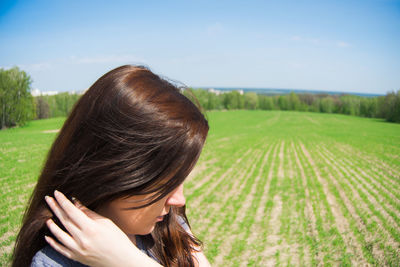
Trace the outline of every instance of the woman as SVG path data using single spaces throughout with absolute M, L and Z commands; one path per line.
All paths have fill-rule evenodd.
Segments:
M 201 242 L 191 233 L 185 211 L 183 192 L 183 182 L 197 162 L 209 129 L 207 121 L 197 107 L 181 93 L 180 89 L 141 66 L 122 66 L 109 72 L 96 81 L 79 100 L 62 128 L 49 153 L 41 175 L 31 197 L 14 249 L 13 266 L 27 266 L 39 259 L 45 266 L 46 260 L 79 266 L 77 262 L 68 259 L 68 257 L 92 265 L 119 265 L 122 260 L 137 260 L 129 266 L 142 266 L 140 262 L 170 266 L 194 266 L 199 264 L 198 259 L 205 258 L 201 251 Z M 80 209 L 76 209 L 63 194 L 80 200 Z M 66 227 L 61 230 L 57 225 Z

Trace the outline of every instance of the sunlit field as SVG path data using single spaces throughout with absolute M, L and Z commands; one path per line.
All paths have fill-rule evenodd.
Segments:
M 400 125 L 373 119 L 329 114 L 274 111 L 246 111 L 208 112 L 210 132 L 200 160 L 185 183 L 188 216 L 194 233 L 203 241 L 206 254 L 213 266 L 250 266 L 289 265 L 300 266 L 323 265 L 400 265 Z M 35 183 L 47 152 L 56 135 L 55 130 L 60 128 L 64 120 L 60 118 L 32 122 L 23 128 L 0 131 L 0 173 L 1 197 L 0 244 L 2 256 L 0 264 L 7 265 L 23 210 Z

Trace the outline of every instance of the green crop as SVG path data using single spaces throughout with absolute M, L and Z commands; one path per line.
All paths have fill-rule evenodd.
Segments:
M 204 243 L 204 250 L 213 266 L 261 266 L 278 265 L 287 266 L 340 265 L 344 266 L 363 265 L 400 266 L 400 125 L 377 120 L 343 115 L 281 111 L 239 111 L 213 111 L 207 113 L 210 125 L 210 132 L 201 156 L 194 170 L 185 183 L 188 216 L 193 231 Z M 1 265 L 7 265 L 26 204 L 35 184 L 48 151 L 56 135 L 52 130 L 61 129 L 64 118 L 29 122 L 25 127 L 0 131 L 0 183 L 2 190 L 0 223 Z

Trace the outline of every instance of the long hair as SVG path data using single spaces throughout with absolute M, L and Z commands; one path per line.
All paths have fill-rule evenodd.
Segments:
M 203 114 L 195 104 L 182 94 L 181 88 L 153 73 L 145 67 L 125 65 L 108 72 L 96 81 L 77 102 L 63 126 L 49 152 L 43 169 L 25 212 L 21 229 L 17 237 L 13 255 L 12 266 L 29 266 L 35 253 L 46 245 L 44 234 L 51 235 L 44 222 L 49 218 L 57 219 L 48 208 L 44 200 L 45 195 L 50 195 L 57 189 L 69 197 L 75 197 L 90 209 L 95 210 L 105 204 L 118 198 L 153 193 L 151 199 L 140 207 L 151 205 L 171 192 L 184 181 L 198 160 L 209 129 L 208 123 Z M 177 220 L 178 215 L 187 220 L 184 208 L 172 208 L 165 221 L 157 224 L 152 234 L 154 240 L 153 253 L 164 266 L 195 266 L 191 254 L 195 247 L 202 245 L 200 241 L 183 230 Z

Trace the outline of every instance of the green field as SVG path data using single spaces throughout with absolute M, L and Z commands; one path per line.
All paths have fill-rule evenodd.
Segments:
M 323 265 L 400 265 L 400 125 L 387 123 L 380 120 L 329 114 L 269 111 L 220 111 L 208 113 L 210 132 L 205 148 L 197 166 L 185 183 L 188 215 L 194 232 L 204 241 L 206 254 L 213 266 L 250 266 L 289 265 L 300 266 Z M 64 119 L 52 119 L 32 122 L 23 128 L 0 131 L 0 184 L 2 188 L 0 232 L 1 265 L 6 265 L 25 204 L 34 185 L 48 149 L 56 134 L 44 131 L 59 129 Z

